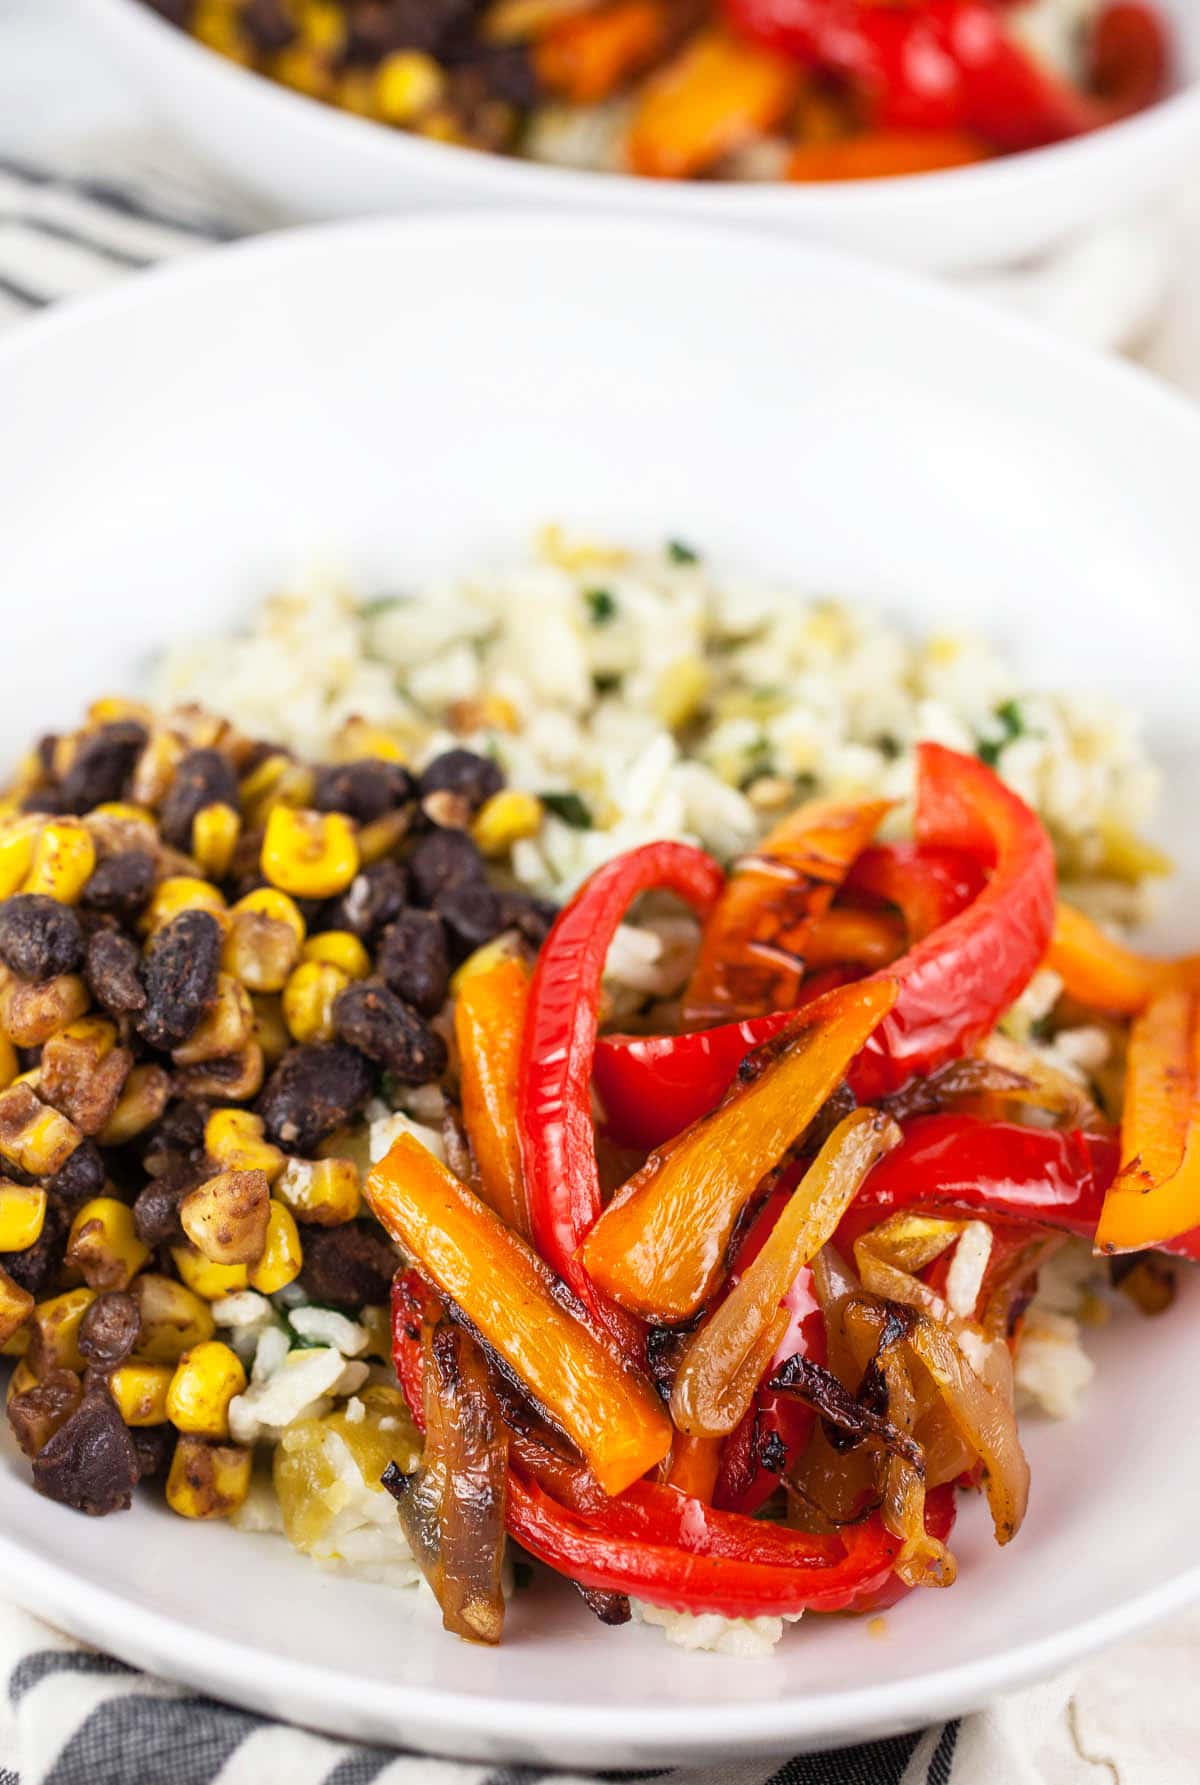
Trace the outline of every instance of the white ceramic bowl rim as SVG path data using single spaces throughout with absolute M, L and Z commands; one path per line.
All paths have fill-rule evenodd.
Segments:
M 390 128 L 299 93 L 219 55 L 158 16 L 140 0 L 88 0 L 92 6 L 140 13 L 152 29 L 183 39 L 194 54 L 211 60 L 235 86 L 253 85 L 263 103 L 277 105 L 279 116 L 350 144 L 387 137 L 399 142 L 415 174 L 461 168 L 469 156 L 471 175 L 512 199 L 550 204 L 583 201 L 679 211 L 700 215 L 731 205 L 736 215 L 752 222 L 769 211 L 797 219 L 874 209 L 883 194 L 901 215 L 908 204 L 923 204 L 933 188 L 961 200 L 986 202 L 1001 184 L 1014 193 L 1034 189 L 1041 178 L 1056 179 L 1107 155 L 1173 138 L 1179 130 L 1190 130 L 1200 105 L 1200 80 L 1193 79 L 1139 113 L 1079 138 L 962 167 L 890 178 L 808 183 L 732 181 L 713 182 L 659 181 L 616 172 L 566 167 L 442 143 Z

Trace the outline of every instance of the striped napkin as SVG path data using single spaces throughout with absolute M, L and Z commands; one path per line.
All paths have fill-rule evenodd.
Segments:
M 668 1785 L 1193 1785 L 1200 1772 L 1200 1745 L 1192 1712 L 1200 1614 L 1179 1620 L 1065 1678 L 1013 1696 L 985 1712 L 930 1729 L 822 1754 L 661 1772 L 582 1774 L 532 1766 L 467 1763 L 332 1739 L 271 1721 L 141 1673 L 71 1640 L 15 1606 L 0 1604 L 0 1785 L 595 1785 L 599 1779 L 661 1779 Z M 194 253 L 271 225 L 275 219 L 244 198 L 219 188 L 155 136 L 93 143 L 50 167 L 0 155 L 0 327 L 12 325 L 61 298 L 93 290 L 167 257 Z

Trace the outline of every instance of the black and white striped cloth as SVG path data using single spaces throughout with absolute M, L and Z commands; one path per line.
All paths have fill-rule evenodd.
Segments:
M 666 1785 L 1097 1785 L 1194 1785 L 1200 1764 L 1192 1712 L 1200 1617 L 1180 1621 L 1069 1678 L 1031 1689 L 962 1721 L 824 1754 L 654 1772 L 585 1775 L 533 1766 L 477 1764 L 346 1742 L 283 1725 L 135 1671 L 60 1634 L 18 1608 L 0 1602 L 0 1785 L 596 1785 L 600 1779 L 659 1779 Z M 42 167 L 0 152 L 0 327 L 14 326 L 61 298 L 91 291 L 167 257 L 204 250 L 271 225 L 274 220 L 248 200 L 220 189 L 156 137 L 85 145 L 79 154 Z

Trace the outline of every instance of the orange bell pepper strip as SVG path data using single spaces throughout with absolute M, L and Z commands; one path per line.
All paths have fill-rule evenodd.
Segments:
M 805 946 L 805 965 L 810 970 L 836 965 L 854 965 L 871 971 L 888 966 L 905 951 L 906 933 L 902 922 L 890 912 L 857 909 L 852 907 L 834 907 L 812 923 Z
M 679 55 L 649 80 L 640 97 L 627 140 L 628 161 L 634 172 L 649 177 L 684 179 L 703 173 L 733 151 L 779 127 L 799 98 L 805 74 L 793 60 L 713 28 L 694 36 Z
M 1200 954 L 1173 961 L 1145 956 L 1112 938 L 1076 908 L 1060 901 L 1056 909 L 1055 924 L 1046 963 L 1063 981 L 1065 991 L 1083 1005 L 1115 1014 L 1138 1015 L 1155 995 L 1179 983 L 1200 991 Z
M 535 41 L 532 51 L 534 66 L 540 85 L 548 92 L 573 104 L 590 105 L 604 101 L 660 56 L 670 44 L 673 25 L 671 9 L 663 0 L 617 0 L 617 4 L 555 20 Z
M 783 1301 L 799 1274 L 832 1235 L 874 1164 L 901 1139 L 899 1127 L 884 1112 L 860 1108 L 838 1124 L 791 1195 L 762 1248 L 741 1275 L 735 1286 L 687 1343 L 677 1372 L 669 1406 L 677 1428 L 695 1438 L 720 1436 L 733 1431 L 747 1411 L 792 1317 Z
M 712 1503 L 719 1471 L 722 1446 L 720 1438 L 696 1437 L 677 1432 L 665 1477 L 666 1483 L 689 1496 L 708 1503 Z
M 790 157 L 785 177 L 801 183 L 863 179 L 876 179 L 933 172 L 976 163 L 989 157 L 988 144 L 968 131 L 950 130 L 877 130 L 799 144 Z
M 673 1435 L 672 1425 L 653 1387 L 568 1305 L 567 1291 L 530 1246 L 411 1136 L 402 1135 L 367 1177 L 366 1201 L 387 1232 L 444 1296 L 457 1305 L 472 1326 L 579 1448 L 606 1494 L 618 1494 L 668 1455 Z
M 1127 1056 L 1125 1102 L 1121 1132 L 1122 1166 L 1106 1196 L 1096 1232 L 1096 1251 L 1109 1254 L 1165 1245 L 1188 1235 L 1185 1243 L 1171 1248 L 1196 1257 L 1200 1251 L 1200 1212 L 1200 998 L 1178 986 L 1155 996 L 1133 1025 Z
M 455 1033 L 461 1065 L 461 1102 L 464 1125 L 473 1151 L 483 1196 L 506 1223 L 528 1240 L 533 1234 L 522 1166 L 517 1110 L 517 1089 L 529 991 L 529 973 L 522 959 L 510 955 L 483 972 L 469 976 L 462 985 L 455 1004 Z
M 682 1002 L 683 1022 L 689 1027 L 701 1027 L 795 1007 L 805 966 L 805 951 L 814 923 L 827 913 L 837 889 L 890 806 L 888 801 L 854 803 L 811 801 L 781 820 L 753 853 L 736 862 L 726 887 L 705 924 L 696 963 Z
M 627 1307 L 667 1323 L 689 1319 L 704 1305 L 721 1279 L 737 1218 L 765 1176 L 780 1162 L 839 1083 L 849 1063 L 896 1002 L 897 990 L 891 979 L 879 978 L 835 990 L 798 1013 L 779 1036 L 752 1055 L 748 1070 L 720 1106 L 651 1158 L 619 1191 L 591 1229 L 581 1249 L 584 1266 L 599 1288 Z

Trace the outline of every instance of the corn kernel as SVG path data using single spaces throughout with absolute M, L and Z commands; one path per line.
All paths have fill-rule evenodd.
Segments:
M 89 1287 L 100 1290 L 124 1290 L 150 1258 L 150 1250 L 138 1236 L 130 1207 L 112 1197 L 98 1197 L 86 1201 L 76 1213 L 72 1223 L 65 1256 L 68 1262 L 77 1265 Z
M 135 1279 L 129 1291 L 138 1305 L 140 1324 L 136 1355 L 146 1361 L 174 1365 L 187 1350 L 212 1338 L 215 1328 L 213 1316 L 207 1302 L 184 1284 L 164 1275 L 145 1271 Z
M 270 1295 L 285 1287 L 297 1277 L 302 1267 L 303 1257 L 299 1233 L 292 1213 L 283 1203 L 273 1198 L 270 1203 L 266 1243 L 261 1259 L 249 1274 L 249 1286 L 265 1295 Z
M 43 1048 L 38 1075 L 39 1094 L 73 1122 L 83 1135 L 94 1135 L 112 1118 L 133 1062 L 129 1050 L 116 1047 L 117 1034 L 115 1025 L 103 1018 L 85 1016 L 52 1035 Z
M 359 855 L 353 826 L 343 813 L 316 813 L 277 805 L 268 816 L 261 857 L 262 872 L 272 884 L 295 896 L 321 898 L 332 897 L 345 890 L 359 868 Z
M 39 1187 L 21 1185 L 0 1178 L 0 1253 L 21 1250 L 35 1243 L 42 1231 L 45 1219 L 47 1200 L 45 1191 Z
M 282 1151 L 264 1139 L 265 1125 L 261 1117 L 241 1108 L 224 1108 L 215 1110 L 209 1115 L 204 1131 L 205 1151 L 224 1170 L 261 1170 L 272 1183 L 284 1169 L 285 1157 Z
M 130 788 L 133 799 L 141 806 L 157 809 L 166 797 L 171 785 L 175 771 L 185 751 L 185 747 L 181 739 L 168 729 L 160 729 L 153 732 L 139 755 L 132 774 Z
M 360 863 L 369 866 L 390 855 L 407 834 L 411 826 L 411 811 L 405 807 L 385 814 L 360 828 L 357 836 Z
M 283 753 L 275 753 L 265 758 L 239 782 L 239 796 L 247 826 L 254 828 L 265 823 L 273 809 L 278 805 L 289 807 L 305 807 L 311 800 L 316 785 L 313 771 Z
M 83 1138 L 75 1126 L 57 1111 L 42 1103 L 28 1086 L 14 1084 L 0 1093 L 0 1155 L 20 1170 L 36 1177 L 51 1176 L 60 1170 Z
M 253 1458 L 250 1448 L 214 1442 L 193 1434 L 183 1434 L 177 1442 L 168 1476 L 166 1491 L 167 1502 L 178 1515 L 191 1518 L 213 1518 L 230 1516 L 245 1501 L 250 1487 Z
M 353 716 L 343 723 L 333 740 L 331 753 L 334 761 L 345 763 L 369 759 L 407 764 L 410 756 L 392 733 L 357 716 Z
M 7 1343 L 28 1319 L 34 1308 L 33 1296 L 14 1281 L 4 1269 L 0 1267 L 0 1340 Z
M 303 42 L 298 42 L 279 52 L 272 60 L 270 68 L 273 78 L 285 86 L 313 98 L 328 99 L 333 91 L 334 76 L 326 58 L 319 52 Z
M 39 1353 L 48 1366 L 65 1368 L 81 1372 L 86 1368 L 86 1362 L 78 1348 L 78 1332 L 84 1315 L 96 1297 L 96 1289 L 80 1286 L 66 1291 L 36 1304 L 33 1310 L 33 1324 L 37 1332 Z
M 443 89 L 444 77 L 434 58 L 417 51 L 397 51 L 385 57 L 377 70 L 375 84 L 375 103 L 379 116 L 388 123 L 399 125 L 406 123 L 436 103 Z
M 8 1036 L 0 1032 L 0 1090 L 16 1081 L 19 1074 L 19 1062 L 15 1048 Z
M 515 842 L 535 836 L 541 827 L 544 811 L 541 801 L 531 794 L 514 789 L 505 789 L 489 798 L 480 810 L 471 827 L 472 837 L 484 855 L 494 857 L 505 854 Z
M 171 1092 L 171 1076 L 158 1065 L 144 1064 L 132 1068 L 112 1115 L 97 1137 L 100 1144 L 107 1147 L 124 1145 L 157 1120 L 165 1108 Z
M 186 1193 L 179 1205 L 179 1219 L 186 1237 L 207 1261 L 221 1265 L 254 1264 L 260 1261 L 264 1250 L 269 1210 L 269 1188 L 264 1172 L 254 1171 L 222 1171 Z
M 213 802 L 201 808 L 193 820 L 191 838 L 191 852 L 202 872 L 215 880 L 221 880 L 228 873 L 241 828 L 240 814 L 235 808 L 225 802 Z
M 263 912 L 235 907 L 222 949 L 221 966 L 252 992 L 273 993 L 282 989 L 299 956 L 299 942 L 290 925 Z
M 35 1386 L 38 1379 L 28 1362 L 22 1359 L 16 1366 L 10 1377 L 6 1393 L 6 1406 L 19 1394 L 23 1394 Z
M 344 46 L 346 27 L 341 10 L 329 0 L 306 0 L 301 14 L 300 25 L 303 40 L 307 46 L 329 57 L 336 57 Z
M 38 835 L 45 820 L 34 815 L 20 815 L 5 823 L 0 830 L 0 898 L 6 898 L 16 893 L 28 875 L 32 864 Z
M 371 970 L 370 954 L 358 937 L 349 931 L 326 931 L 311 938 L 304 944 L 303 956 L 306 961 L 323 962 L 337 967 L 350 979 L 359 979 L 367 976 Z
M 171 1249 L 171 1256 L 180 1278 L 188 1289 L 205 1301 L 212 1302 L 247 1288 L 249 1284 L 248 1268 L 245 1264 L 222 1265 L 209 1262 L 192 1246 L 178 1246 Z
M 234 1351 L 224 1343 L 212 1341 L 194 1347 L 181 1358 L 172 1376 L 166 1402 L 168 1415 L 180 1431 L 216 1439 L 227 1438 L 229 1434 L 228 1411 L 230 1401 L 245 1390 L 247 1383 L 244 1367 Z
M 29 870 L 22 888 L 25 893 L 47 895 L 65 904 L 77 904 L 95 866 L 95 847 L 89 832 L 78 819 L 63 818 L 48 820 L 42 828 L 34 848 Z
M 291 1211 L 299 1221 L 322 1226 L 340 1225 L 357 1217 L 361 1204 L 360 1173 L 354 1161 L 344 1157 L 328 1157 L 316 1160 L 289 1158 L 275 1186 L 275 1194 Z
M 667 666 L 658 678 L 653 697 L 655 711 L 664 724 L 673 730 L 678 729 L 697 716 L 710 690 L 712 676 L 710 667 L 699 657 L 683 657 Z
M 520 942 L 512 932 L 505 932 L 479 948 L 466 958 L 455 971 L 450 980 L 450 991 L 456 997 L 468 980 L 480 974 L 488 972 L 503 960 L 520 954 Z
M 240 983 L 230 974 L 219 971 L 215 998 L 185 1043 L 173 1051 L 172 1058 L 177 1065 L 186 1067 L 232 1056 L 238 1053 L 250 1039 L 254 1017 L 248 994 Z
M 218 1100 L 224 1103 L 246 1100 L 256 1096 L 262 1085 L 264 1074 L 264 1058 L 262 1050 L 254 1040 L 248 1040 L 237 1053 L 180 1068 L 176 1074 L 175 1089 L 179 1097 Z
M 209 912 L 225 931 L 230 921 L 225 901 L 219 890 L 209 882 L 193 876 L 168 876 L 157 885 L 139 921 L 139 927 L 144 934 L 153 935 L 187 910 L 200 910 Z
M 261 1049 L 267 1062 L 273 1065 L 284 1056 L 291 1044 L 291 1039 L 283 1015 L 281 999 L 277 996 L 252 996 L 251 1001 L 254 1012 L 254 1040 Z
M 485 730 L 501 730 L 513 734 L 520 730 L 520 715 L 511 701 L 499 694 L 490 693 L 453 702 L 448 711 L 448 721 L 452 729 L 461 736 Z
M 100 803 L 81 820 L 96 840 L 97 833 L 101 836 L 114 834 L 107 828 L 109 824 L 129 825 L 144 833 L 151 842 L 154 838 L 154 820 L 149 810 L 140 804 L 122 801 Z M 88 823 L 89 819 L 97 821 L 94 825 Z
M 119 1366 L 110 1373 L 109 1384 L 114 1400 L 125 1424 L 130 1427 L 148 1427 L 164 1423 L 168 1418 L 168 1396 L 174 1373 L 171 1365 L 133 1359 Z
M 90 1002 L 87 987 L 78 975 L 63 974 L 39 983 L 25 982 L 9 972 L 7 968 L 0 968 L 0 1023 L 9 1039 L 21 1048 L 41 1046 L 56 1032 L 82 1015 Z
M 98 697 L 89 704 L 85 715 L 88 728 L 96 728 L 122 720 L 131 720 L 146 726 L 153 722 L 153 710 L 144 703 L 122 695 L 106 695 Z
M 0 1346 L 0 1355 L 17 1358 L 24 1357 L 28 1350 L 31 1340 L 31 1328 L 30 1323 L 28 1319 L 15 1328 Z
M 322 1043 L 332 1041 L 334 1034 L 333 1005 L 337 997 L 350 983 L 349 976 L 339 968 L 326 962 L 309 960 L 301 963 L 290 976 L 282 994 L 283 1014 L 291 1035 L 299 1043 Z

